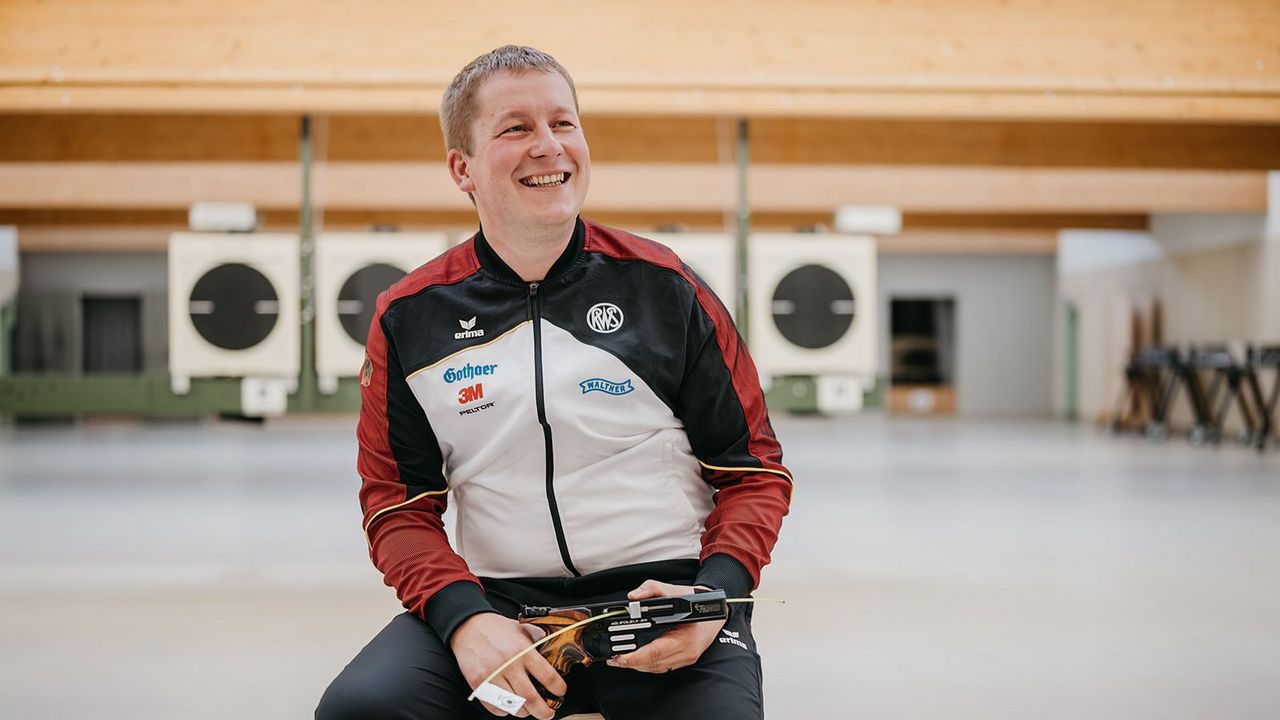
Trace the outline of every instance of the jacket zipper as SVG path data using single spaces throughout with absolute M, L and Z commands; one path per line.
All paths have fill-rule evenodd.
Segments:
M 545 453 L 546 495 L 562 561 L 567 570 L 575 576 L 581 575 L 574 565 L 569 552 L 554 490 L 554 465 L 551 427 L 546 419 L 544 395 L 540 319 L 540 300 L 538 294 L 539 282 L 531 282 L 528 286 L 531 319 L 533 326 L 536 406 L 539 422 L 543 429 Z

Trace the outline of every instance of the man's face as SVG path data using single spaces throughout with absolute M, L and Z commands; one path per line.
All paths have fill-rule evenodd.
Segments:
M 482 223 L 507 232 L 535 231 L 565 225 L 577 217 L 586 198 L 590 177 L 589 151 L 567 82 L 558 73 L 537 71 L 518 74 L 499 73 L 485 80 L 476 94 L 477 111 L 471 127 L 473 151 L 470 157 L 458 150 L 450 150 L 448 161 L 452 176 L 460 189 L 473 194 Z

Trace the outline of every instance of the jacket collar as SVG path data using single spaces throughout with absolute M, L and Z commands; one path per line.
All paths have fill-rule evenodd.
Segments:
M 487 241 L 481 228 L 474 237 L 474 247 L 477 258 L 482 268 L 495 277 L 505 282 L 522 285 L 527 284 L 493 249 Z M 580 255 L 585 242 L 585 223 L 580 217 L 576 221 L 570 241 L 559 257 L 548 271 L 542 283 L 554 279 L 564 272 Z

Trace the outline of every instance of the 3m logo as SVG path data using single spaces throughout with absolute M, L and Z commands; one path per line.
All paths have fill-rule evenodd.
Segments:
M 609 303 L 597 303 L 588 310 L 587 317 L 588 326 L 595 332 L 606 334 L 615 332 L 623 325 L 624 317 L 622 310 L 616 305 Z
M 458 400 L 459 404 L 467 404 L 481 400 L 484 396 L 482 383 L 478 383 L 475 385 L 461 388 L 458 393 Z
M 463 330 L 454 334 L 455 340 L 484 337 L 484 329 L 475 329 L 478 317 L 474 316 L 467 320 L 458 320 L 460 326 Z

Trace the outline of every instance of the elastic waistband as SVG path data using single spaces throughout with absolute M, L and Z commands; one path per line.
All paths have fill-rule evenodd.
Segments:
M 651 579 L 674 584 L 692 585 L 700 567 L 699 561 L 694 559 L 682 559 L 642 563 L 613 568 L 577 577 L 550 578 L 546 577 L 522 578 L 480 578 L 496 608 L 506 613 L 518 611 L 519 604 L 554 606 L 576 603 L 604 602 L 622 597 L 645 581 Z

